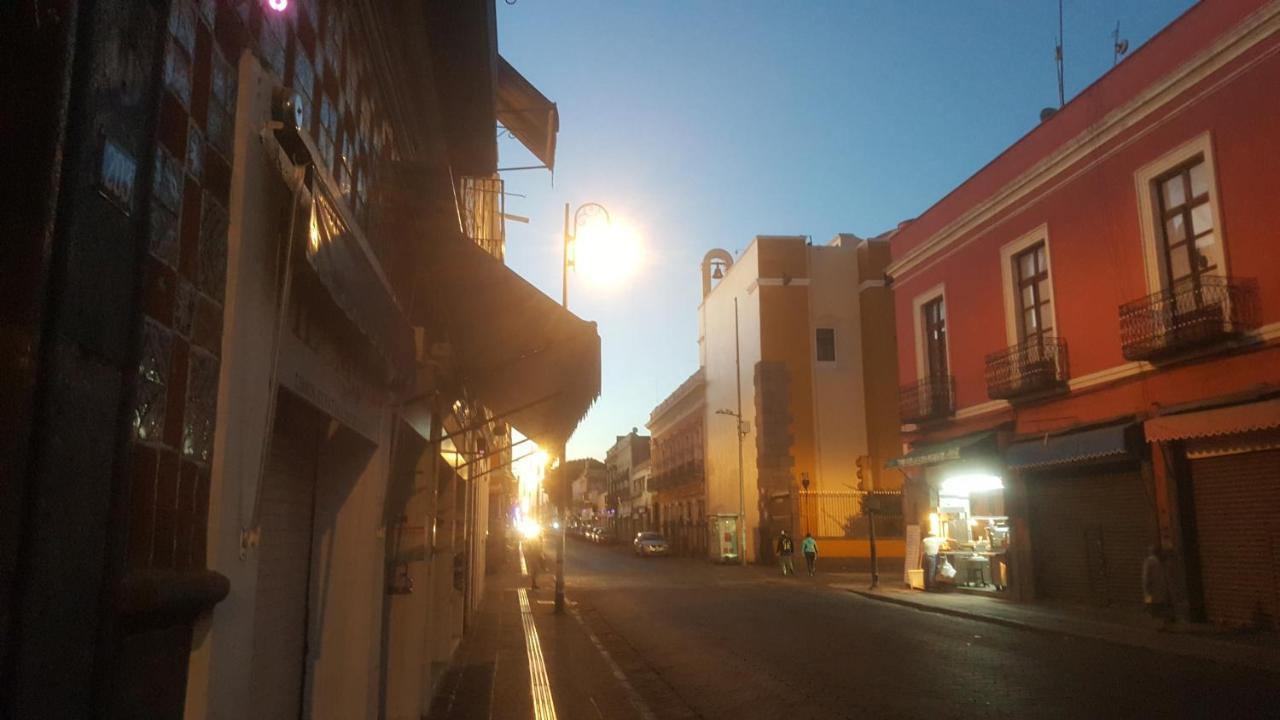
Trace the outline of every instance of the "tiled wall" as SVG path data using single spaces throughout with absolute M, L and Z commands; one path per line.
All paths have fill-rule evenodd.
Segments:
M 216 412 L 227 257 L 228 211 L 239 56 L 247 49 L 306 99 L 311 132 L 355 217 L 367 226 L 376 165 L 396 157 L 395 134 L 383 111 L 386 96 L 375 83 L 367 57 L 368 42 L 356 30 L 370 12 L 347 0 L 294 0 L 282 14 L 268 8 L 266 0 L 175 0 L 170 17 L 163 75 L 164 89 L 157 125 L 157 152 L 144 297 L 143 348 L 134 397 L 129 561 L 132 568 L 183 568 L 204 566 L 211 456 Z M 375 250 L 381 250 L 376 233 L 369 233 Z

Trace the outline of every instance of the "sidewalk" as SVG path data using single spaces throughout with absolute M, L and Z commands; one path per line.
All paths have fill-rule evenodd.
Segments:
M 870 575 L 866 573 L 828 573 L 819 580 L 820 584 L 882 602 L 1035 632 L 1078 637 L 1280 673 L 1280 637 L 1266 633 L 1231 632 L 1213 626 L 1178 624 L 1166 631 L 1157 630 L 1151 620 L 1142 612 L 1054 603 L 1019 603 L 999 598 L 956 592 L 927 593 L 902 587 L 892 576 L 882 572 L 878 590 L 870 590 Z

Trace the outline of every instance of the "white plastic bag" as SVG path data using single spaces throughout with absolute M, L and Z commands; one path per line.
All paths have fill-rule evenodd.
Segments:
M 937 574 L 943 578 L 949 580 L 954 578 L 957 573 L 956 569 L 950 564 L 948 560 L 944 559 L 940 565 L 939 564 Z

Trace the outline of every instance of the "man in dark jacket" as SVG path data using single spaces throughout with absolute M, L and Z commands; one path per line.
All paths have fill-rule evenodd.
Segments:
M 783 575 L 795 575 L 793 562 L 794 542 L 787 532 L 788 531 L 782 530 L 775 544 L 775 550 L 779 558 Z

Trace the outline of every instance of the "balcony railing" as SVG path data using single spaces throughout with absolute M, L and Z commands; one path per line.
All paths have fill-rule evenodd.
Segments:
M 672 466 L 665 471 L 651 477 L 648 483 L 648 489 L 654 492 L 670 490 L 691 483 L 700 483 L 703 478 L 703 461 L 695 460 Z
M 496 178 L 463 176 L 459 181 L 459 209 L 463 233 L 492 256 L 502 261 L 505 255 L 504 192 L 503 180 Z
M 951 416 L 954 412 L 954 383 L 953 376 L 928 376 L 912 384 L 900 388 L 899 406 L 901 422 L 905 424 L 916 424 Z
M 1225 342 L 1257 327 L 1257 288 L 1255 280 L 1202 275 L 1196 283 L 1188 282 L 1122 305 L 1119 310 L 1122 348 L 1124 357 L 1130 360 L 1160 361 L 1194 350 Z
M 987 391 L 990 398 L 1010 400 L 1064 388 L 1068 379 L 1068 356 L 1066 342 L 1060 338 L 1041 335 L 1024 341 L 1007 349 L 989 354 L 985 357 Z

